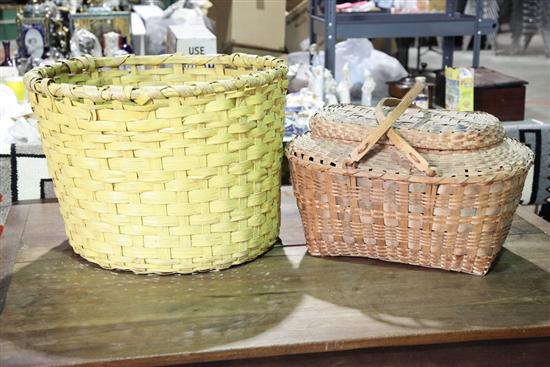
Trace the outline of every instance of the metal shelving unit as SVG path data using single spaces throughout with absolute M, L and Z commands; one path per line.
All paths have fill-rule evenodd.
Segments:
M 453 65 L 454 36 L 470 35 L 474 37 L 473 66 L 479 67 L 479 54 L 481 42 L 481 35 L 496 32 L 496 20 L 482 18 L 482 1 L 478 0 L 476 6 L 476 15 L 474 16 L 456 13 L 456 0 L 446 0 L 446 13 L 404 14 L 394 14 L 378 12 L 364 13 L 336 13 L 336 0 L 324 0 L 324 15 L 318 12 L 318 6 L 319 0 L 310 0 L 309 4 L 310 22 L 310 43 L 316 43 L 317 35 L 324 32 L 325 52 L 325 67 L 335 73 L 335 47 L 337 39 L 354 38 L 393 38 L 416 37 L 443 37 L 443 67 Z

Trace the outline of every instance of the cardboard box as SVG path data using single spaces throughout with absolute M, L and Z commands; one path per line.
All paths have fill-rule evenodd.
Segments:
M 252 48 L 259 48 L 276 51 L 284 51 L 285 46 L 286 8 L 286 2 L 281 0 L 233 0 L 231 6 L 228 31 L 228 37 L 230 45 L 235 45 Z
M 206 27 L 195 25 L 172 25 L 168 27 L 166 48 L 168 53 L 172 53 L 176 52 L 191 55 L 217 54 L 216 36 L 209 31 Z
M 279 58 L 283 58 L 287 57 L 287 54 L 282 51 L 266 50 L 267 49 L 257 48 L 253 48 L 238 46 L 234 46 L 231 48 L 231 52 L 245 53 L 248 54 L 262 56 L 271 56 Z
M 293 7 L 287 10 L 286 16 L 285 45 L 287 52 L 302 51 L 301 44 L 305 39 L 309 43 L 309 23 L 308 0 L 303 0 L 297 3 L 294 1 Z M 286 3 L 289 5 L 290 1 Z
M 229 16 L 231 12 L 232 2 L 231 0 L 211 0 L 212 6 L 208 10 L 207 16 L 215 23 L 215 34 L 217 38 L 217 48 L 220 53 L 229 53 L 230 51 L 228 42 L 229 22 Z
M 460 111 L 474 111 L 474 69 L 463 67 L 453 68 L 447 67 L 445 70 L 446 86 L 445 91 L 445 108 L 449 110 Z

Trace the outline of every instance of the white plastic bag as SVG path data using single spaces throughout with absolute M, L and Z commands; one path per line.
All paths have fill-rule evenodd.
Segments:
M 365 70 L 369 70 L 376 84 L 373 95 L 380 97 L 388 95 L 388 87 L 386 82 L 401 79 L 407 75 L 406 71 L 397 59 L 383 52 L 374 49 L 371 42 L 367 39 L 350 39 L 336 44 L 336 54 L 335 77 L 337 82 L 341 81 L 343 77 L 342 68 L 347 61 L 350 65 L 351 93 L 352 98 L 361 98 L 361 87 L 364 81 Z
M 341 82 L 343 78 L 342 70 L 345 63 L 349 63 L 350 69 L 351 95 L 352 99 L 361 99 L 361 88 L 364 82 L 365 69 L 369 71 L 376 85 L 372 93 L 373 96 L 380 97 L 388 96 L 388 87 L 386 83 L 390 81 L 398 80 L 406 76 L 407 72 L 397 59 L 383 52 L 374 49 L 372 43 L 367 39 L 349 39 L 336 45 L 335 66 L 335 78 L 337 83 Z M 309 64 L 309 52 L 300 51 L 288 54 L 288 64 Z M 296 81 L 301 81 L 300 85 L 292 86 L 292 90 L 297 90 L 304 85 L 302 78 L 297 77 Z M 319 61 L 324 64 L 324 51 L 319 51 Z
M 367 61 L 370 57 L 373 50 L 373 44 L 367 39 L 350 39 L 336 44 L 336 64 L 335 77 L 338 84 L 342 79 L 342 69 L 345 63 L 350 64 L 350 76 L 352 84 L 360 83 L 363 79 L 364 70 L 367 66 Z
M 0 84 L 0 99 L 3 103 L 0 103 L 0 144 L 27 143 L 36 144 L 40 144 L 40 138 L 36 120 L 32 118 L 28 117 L 32 111 L 29 103 L 18 103 L 15 93 L 6 85 Z
M 41 144 L 39 132 L 38 133 L 37 121 L 31 118 L 19 117 L 21 118 L 16 119 L 14 124 L 8 129 L 8 133 L 12 138 L 14 143 L 24 144 L 39 145 Z
M 19 106 L 16 95 L 15 95 L 14 91 L 4 84 L 0 84 L 0 99 L 2 102 L 0 105 L 0 119 L 5 119 L 19 116 Z

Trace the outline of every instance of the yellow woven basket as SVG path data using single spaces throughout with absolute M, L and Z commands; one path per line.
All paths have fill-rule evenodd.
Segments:
M 287 67 L 283 60 L 242 54 L 206 56 L 161 55 L 157 56 L 126 56 L 110 58 L 81 57 L 34 69 L 24 77 L 33 109 L 38 116 L 43 145 L 71 246 L 83 257 L 105 268 L 125 269 L 138 273 L 188 273 L 226 268 L 255 258 L 267 250 L 276 241 L 279 229 L 280 175 Z

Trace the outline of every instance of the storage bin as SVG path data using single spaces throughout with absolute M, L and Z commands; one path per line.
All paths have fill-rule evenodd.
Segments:
M 362 256 L 384 260 L 482 275 L 486 273 L 501 248 L 510 228 L 513 215 L 518 204 L 526 175 L 533 162 L 533 153 L 520 143 L 506 137 L 498 119 L 486 113 L 407 109 L 423 86 L 417 85 L 401 100 L 383 99 L 376 108 L 349 105 L 328 107 L 311 118 L 311 133 L 296 138 L 285 150 L 290 163 L 291 176 L 304 227 L 309 253 L 321 256 Z
M 81 57 L 33 69 L 25 77 L 31 103 L 38 118 L 44 148 L 71 246 L 81 256 L 105 268 L 130 270 L 137 273 L 188 273 L 225 268 L 251 260 L 263 253 L 277 240 L 279 227 L 280 175 L 287 68 L 284 60 L 240 54 L 199 56 L 166 55 L 101 58 Z

